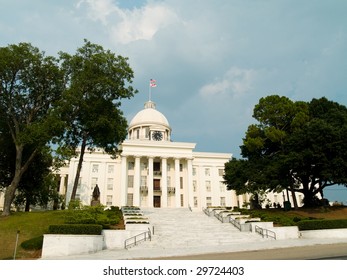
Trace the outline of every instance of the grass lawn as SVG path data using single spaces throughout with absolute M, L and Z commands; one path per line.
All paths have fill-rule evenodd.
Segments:
M 64 221 L 64 211 L 46 211 L 44 212 L 16 212 L 7 217 L 0 216 L 0 259 L 13 259 L 14 255 L 16 241 L 17 231 L 20 230 L 16 258 L 17 259 L 35 259 L 41 256 L 41 251 L 27 251 L 21 248 L 20 244 L 24 241 L 41 236 L 48 232 L 49 225 L 54 224 L 62 224 Z

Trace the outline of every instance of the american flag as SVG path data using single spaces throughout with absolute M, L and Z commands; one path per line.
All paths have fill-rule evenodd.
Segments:
M 157 80 L 151 79 L 150 80 L 150 87 L 156 87 L 157 86 L 156 81 Z

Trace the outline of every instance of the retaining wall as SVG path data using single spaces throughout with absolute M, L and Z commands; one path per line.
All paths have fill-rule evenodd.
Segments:
M 347 238 L 347 229 L 325 229 L 321 230 L 310 230 L 300 231 L 300 238 Z
M 72 255 L 94 253 L 103 249 L 104 237 L 103 235 L 67 235 L 49 234 L 45 234 L 44 237 L 42 252 L 42 258 L 57 257 Z

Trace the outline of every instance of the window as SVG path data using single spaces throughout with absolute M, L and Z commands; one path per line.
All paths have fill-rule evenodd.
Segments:
M 192 175 L 195 176 L 196 176 L 196 168 L 194 166 L 192 170 Z
M 220 197 L 220 206 L 224 207 L 225 205 L 226 207 L 225 197 Z
M 205 181 L 206 189 L 207 192 L 211 192 L 211 181 Z
M 212 206 L 212 198 L 210 197 L 206 197 L 206 207 Z
M 182 193 L 180 196 L 180 201 L 181 207 L 184 207 L 184 196 Z
M 145 127 L 145 138 L 148 139 L 149 139 L 150 135 L 150 128 L 149 127 Z
M 153 171 L 160 171 L 160 162 L 154 162 L 153 165 Z
M 196 192 L 197 190 L 197 181 L 195 180 L 193 180 L 193 192 Z
M 134 176 L 132 175 L 128 175 L 128 188 L 133 188 L 134 182 Z
M 106 200 L 106 204 L 107 206 L 111 206 L 112 204 L 112 195 L 107 195 Z
M 205 176 L 210 176 L 210 168 L 205 168 Z
M 99 165 L 97 164 L 93 164 L 92 167 L 92 173 L 98 173 L 99 167 Z
M 113 178 L 107 178 L 107 190 L 113 190 L 113 186 L 114 182 Z
M 134 170 L 134 162 L 128 162 L 128 170 Z
M 143 170 L 147 170 L 147 163 L 145 162 L 141 162 L 141 168 L 142 172 Z
M 196 197 L 194 197 L 194 208 L 197 208 L 198 206 L 198 198 Z
M 223 176 L 224 174 L 224 169 L 218 169 L 219 176 Z
M 179 169 L 181 173 L 183 170 L 183 164 L 179 164 Z
M 171 168 L 170 164 L 168 162 L 167 167 L 167 171 L 169 172 Z
M 139 139 L 140 138 L 139 134 L 140 136 L 140 130 L 138 129 L 136 129 L 136 139 Z
M 127 206 L 133 206 L 133 194 L 127 194 Z
M 171 187 L 171 177 L 169 176 L 167 176 L 167 186 L 168 188 Z
M 114 173 L 114 165 L 108 165 L 108 173 Z
M 141 176 L 141 185 L 142 187 L 146 187 L 147 185 L 147 176 Z
M 220 192 L 225 192 L 226 188 L 226 186 L 221 180 L 220 182 Z
M 183 177 L 180 177 L 180 189 L 183 189 Z

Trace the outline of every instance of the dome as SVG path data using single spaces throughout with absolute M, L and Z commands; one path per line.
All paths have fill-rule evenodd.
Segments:
M 155 103 L 154 103 L 150 101 L 145 103 L 145 109 L 144 109 L 137 113 L 131 121 L 129 126 L 129 130 L 135 126 L 152 125 L 162 125 L 168 128 L 170 127 L 169 123 L 165 116 L 160 112 L 155 109 Z
M 152 101 L 145 102 L 145 108 L 137 113 L 130 122 L 128 130 L 128 139 L 133 140 L 145 140 L 154 141 L 152 140 L 161 141 L 170 141 L 171 129 L 168 121 L 164 115 L 160 112 L 156 110 L 155 105 Z

